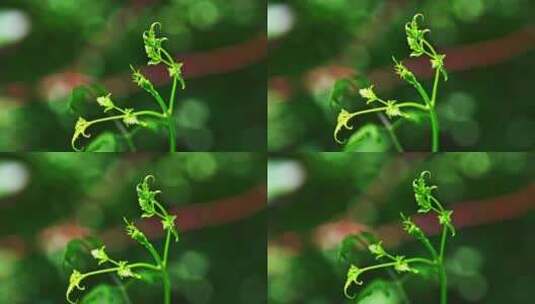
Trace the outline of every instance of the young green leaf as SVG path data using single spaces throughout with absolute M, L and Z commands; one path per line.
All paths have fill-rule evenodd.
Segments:
M 117 136 L 110 132 L 104 132 L 99 135 L 88 144 L 84 151 L 89 152 L 118 152 L 118 143 L 116 137 Z
M 344 151 L 349 152 L 382 152 L 387 150 L 390 146 L 390 142 L 387 137 L 387 136 L 378 126 L 371 124 L 366 124 L 353 134 L 349 139 L 347 143 L 344 148 Z
M 358 297 L 356 298 L 355 303 L 364 304 L 402 304 L 402 296 L 394 283 L 379 279 L 376 279 L 371 282 L 360 292 Z
M 83 298 L 80 303 L 83 304 L 127 304 L 124 300 L 120 289 L 106 284 L 100 284 L 94 288 L 86 294 Z

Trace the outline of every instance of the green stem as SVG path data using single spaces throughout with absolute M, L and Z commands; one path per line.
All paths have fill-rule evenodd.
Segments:
M 401 153 L 405 151 L 404 150 L 395 133 L 394 128 L 387 118 L 382 114 L 379 114 L 379 117 L 382 122 L 385 126 L 386 129 L 389 134 L 394 145 L 397 151 L 397 152 Z
M 438 152 L 439 146 L 439 125 L 437 115 L 435 108 L 436 98 L 438 90 L 438 84 L 440 76 L 440 70 L 436 68 L 432 96 L 432 97 L 428 106 L 429 106 L 430 117 L 432 130 L 432 152 Z
M 167 233 L 164 248 L 164 256 L 161 267 L 163 281 L 164 293 L 164 303 L 166 304 L 170 304 L 171 302 L 171 288 L 170 279 L 167 270 L 167 263 L 169 247 L 170 242 L 171 230 L 167 230 Z
M 153 258 L 158 265 L 160 265 L 162 264 L 162 260 L 160 256 L 151 243 L 149 243 L 146 247 Z
M 393 281 L 397 289 L 403 303 L 406 304 L 410 304 L 410 301 L 408 297 L 404 287 L 403 288 L 403 283 L 402 281 L 396 274 L 393 270 L 389 269 L 387 271 L 389 275 Z
M 164 304 L 171 304 L 171 288 L 170 279 L 166 269 L 165 267 L 161 269 L 163 281 L 164 293 Z
M 391 127 L 387 127 L 387 130 L 395 147 L 397 151 L 397 152 L 402 153 L 404 152 L 404 150 L 396 135 L 392 129 Z
M 433 261 L 426 258 L 422 258 L 416 257 L 418 258 L 414 258 L 406 259 L 407 264 L 408 263 L 418 263 L 416 262 L 428 264 L 434 266 L 436 266 L 436 263 Z
M 424 245 L 428 250 L 430 252 L 433 259 L 436 260 L 438 259 L 438 255 L 435 249 L 427 238 L 426 236 L 425 238 L 421 239 L 421 240 Z
M 168 114 L 171 115 L 173 114 L 174 104 L 175 100 L 175 96 L 177 83 L 178 81 L 177 76 L 174 76 L 173 79 L 173 83 L 170 97 L 169 101 L 169 105 Z
M 167 117 L 166 116 L 160 113 L 153 111 L 148 110 L 145 110 L 141 111 L 131 113 L 134 114 L 136 116 L 140 116 L 144 115 L 153 116 L 163 119 Z
M 167 113 L 167 106 L 166 106 L 164 101 L 160 94 L 151 86 L 148 90 L 148 91 L 155 99 L 159 105 L 163 113 Z
M 351 115 L 350 118 L 352 118 L 356 116 L 364 114 L 377 112 L 386 111 L 387 108 L 385 107 L 377 107 L 379 108 L 375 108 L 359 111 L 349 114 Z
M 440 304 L 447 304 L 447 278 L 444 265 L 441 265 L 439 268 L 440 282 Z
M 131 134 L 126 129 L 120 122 L 116 121 L 114 121 L 115 125 L 119 131 L 122 135 L 130 151 L 131 152 L 135 152 L 136 150 L 134 143 L 133 143 Z
M 431 126 L 432 130 L 432 152 L 438 152 L 439 148 L 439 124 L 437 115 L 435 110 L 434 107 L 433 107 L 429 109 Z
M 439 269 L 440 291 L 440 304 L 447 304 L 447 278 L 446 271 L 444 263 L 444 254 L 446 242 L 447 234 L 447 228 L 445 225 L 442 230 L 440 250 L 439 257 Z
M 432 95 L 431 102 L 431 106 L 435 107 L 436 98 L 438 90 L 438 84 L 440 76 L 440 70 L 437 68 L 435 72 L 435 76 L 434 81 Z
M 444 225 L 443 228 L 441 238 L 441 244 L 440 248 L 439 257 L 441 264 L 443 261 L 444 253 L 445 249 L 447 234 L 447 229 L 448 229 L 446 225 Z
M 164 251 L 163 266 L 166 267 L 167 267 L 167 263 L 169 247 L 171 235 L 171 230 L 169 229 L 167 229 L 166 240 L 165 239 Z
M 168 113 L 167 122 L 169 133 L 169 151 L 172 153 L 176 151 L 176 128 L 175 123 L 174 116 Z
M 436 98 L 437 86 L 434 87 L 432 97 L 433 95 L 433 99 L 430 99 L 428 94 L 418 81 L 414 85 L 414 86 L 419 94 L 422 98 L 427 106 L 426 109 L 429 113 L 432 131 L 432 152 L 438 152 L 439 146 L 439 125 L 437 115 L 434 106 L 434 99 Z M 439 71 L 437 70 L 435 77 L 435 83 L 438 83 Z
M 84 278 L 91 276 L 107 273 L 118 271 L 119 267 L 111 267 L 113 268 L 109 268 L 98 270 L 93 271 L 82 274 Z M 162 268 L 152 264 L 144 263 L 132 263 L 134 264 L 129 264 L 128 267 L 133 268 L 146 268 L 159 271 Z
M 419 103 L 413 102 L 403 102 L 396 105 L 401 108 L 404 107 L 414 107 L 424 111 L 428 111 L 429 109 L 428 107 Z
M 126 304 L 132 304 L 132 303 L 127 293 L 126 288 L 125 286 L 117 276 L 118 275 L 112 275 L 112 278 L 117 287 L 120 291 L 121 295 L 123 299 Z

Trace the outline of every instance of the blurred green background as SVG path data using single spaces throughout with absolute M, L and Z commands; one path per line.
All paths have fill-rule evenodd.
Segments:
M 82 84 L 91 83 L 106 86 L 121 107 L 158 108 L 150 96 L 131 83 L 129 65 L 145 67 L 147 60 L 143 47 L 142 34 L 154 20 L 162 23 L 162 35 L 168 37 L 165 47 L 180 60 L 184 61 L 184 72 L 187 84 L 186 90 L 178 92 L 176 112 L 178 149 L 198 151 L 248 151 L 265 150 L 266 140 L 266 113 L 265 100 L 266 85 L 265 40 L 266 16 L 265 2 L 245 0 L 138 0 L 122 1 L 100 0 L 3 0 L 0 4 L 0 151 L 71 151 L 70 142 L 77 116 L 69 110 L 67 104 L 72 88 Z M 165 130 L 155 135 L 153 131 L 145 130 L 136 136 L 139 149 L 149 151 L 167 150 Z M 171 86 L 164 72 L 148 76 L 156 84 L 163 97 L 167 98 Z M 112 123 L 92 129 L 93 139 L 104 130 L 118 131 Z M 102 115 L 102 110 L 92 99 L 93 109 L 87 116 L 91 118 Z
M 534 136 L 526 135 L 535 132 L 533 97 L 530 88 L 535 77 L 535 0 L 449 0 L 445 1 L 387 0 L 268 0 L 268 39 L 269 57 L 268 86 L 268 146 L 270 151 L 326 151 L 341 150 L 332 137 L 338 112 L 329 107 L 329 95 L 336 79 L 356 77 L 368 77 L 374 82 L 377 93 L 385 98 L 412 100 L 417 96 L 413 88 L 399 81 L 393 70 L 392 55 L 404 60 L 410 57 L 403 25 L 417 13 L 423 13 L 425 17 L 424 27 L 431 29 L 430 40 L 438 49 L 447 52 L 446 67 L 450 72 L 449 82 L 440 85 L 437 107 L 441 128 L 441 151 L 526 151 L 535 148 Z M 406 122 L 399 130 L 398 134 L 407 151 L 426 151 L 430 149 L 430 131 L 426 120 L 421 126 Z M 418 72 L 424 86 L 430 87 L 432 79 L 423 76 L 429 72 L 428 62 L 407 61 L 409 66 Z M 353 96 L 343 104 L 350 111 L 367 108 L 361 97 Z M 377 115 L 359 116 L 355 123 L 356 128 L 370 122 L 383 126 Z M 350 133 L 345 131 L 343 138 L 349 137 Z
M 447 209 L 454 208 L 453 218 L 458 234 L 447 242 L 446 265 L 449 278 L 449 303 L 483 303 L 487 304 L 516 303 L 530 303 L 534 297 L 535 274 L 532 263 L 535 245 L 531 231 L 535 231 L 535 154 L 519 153 L 468 153 L 454 152 L 438 154 L 415 153 L 397 154 L 367 153 L 312 153 L 270 157 L 268 169 L 268 206 L 269 210 L 268 229 L 268 302 L 273 304 L 296 303 L 332 304 L 352 302 L 345 299 L 342 292 L 349 263 L 337 257 L 342 241 L 345 237 L 367 228 L 384 240 L 388 250 L 397 254 L 408 256 L 425 256 L 425 249 L 401 230 L 399 212 L 410 215 L 428 232 L 436 228 L 434 218 L 427 221 L 416 215 L 417 208 L 411 184 L 421 171 L 428 170 L 432 172 L 431 183 L 439 187 L 434 193 Z M 438 303 L 438 286 L 435 282 L 413 277 L 403 284 L 412 303 Z M 348 260 L 359 266 L 371 265 L 375 258 L 364 248 L 354 248 Z M 363 274 L 364 285 L 351 291 L 362 291 L 376 279 L 390 280 L 387 272 L 377 271 Z M 388 304 L 403 303 L 379 297 L 361 303 Z M 436 244 L 438 237 L 434 235 L 429 239 Z
M 264 213 L 266 172 L 264 156 L 246 153 L 179 153 L 171 155 L 160 154 L 32 153 L 28 154 L 0 154 L 0 303 L 12 304 L 27 303 L 67 303 L 64 298 L 70 273 L 62 263 L 68 240 L 86 235 L 102 239 L 111 257 L 132 261 L 151 261 L 150 255 L 138 244 L 128 238 L 124 230 L 123 216 L 135 220 L 159 249 L 162 242 L 161 225 L 141 220 L 135 187 L 146 174 L 153 174 L 156 178 L 154 189 L 161 189 L 160 200 L 172 211 L 177 213 L 177 223 L 182 240 L 173 244 L 170 251 L 169 264 L 173 290 L 173 303 L 203 304 L 208 303 L 264 303 L 266 299 L 266 218 Z M 136 281 L 128 284 L 127 291 L 133 303 L 162 303 L 162 288 L 159 281 L 153 284 Z M 86 280 L 86 296 L 91 289 L 101 283 L 117 286 L 111 276 L 100 276 Z M 99 268 L 96 263 L 86 251 L 90 270 Z M 96 303 L 109 303 L 102 299 Z

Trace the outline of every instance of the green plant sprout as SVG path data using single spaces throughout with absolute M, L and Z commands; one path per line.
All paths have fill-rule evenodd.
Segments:
M 182 63 L 176 62 L 170 54 L 162 47 L 162 43 L 168 39 L 164 37 L 160 38 L 156 37 L 156 28 L 162 26 L 157 22 L 152 24 L 148 30 L 143 33 L 143 38 L 145 51 L 149 59 L 148 65 L 157 65 L 161 63 L 166 65 L 169 76 L 173 81 L 171 92 L 167 104 L 154 86 L 140 71 L 131 66 L 133 82 L 151 95 L 159 106 L 162 111 L 142 110 L 138 111 L 131 108 L 119 108 L 112 99 L 111 93 L 101 96 L 96 99 L 97 103 L 103 108 L 103 113 L 116 112 L 109 116 L 92 120 L 87 120 L 83 117 L 79 117 L 75 125 L 71 145 L 75 151 L 81 151 L 76 146 L 76 142 L 80 136 L 87 138 L 91 137 L 87 130 L 90 126 L 100 123 L 115 121 L 121 121 L 127 127 L 138 126 L 143 127 L 147 127 L 147 123 L 142 118 L 149 117 L 154 118 L 166 125 L 168 130 L 169 144 L 169 152 L 175 152 L 176 148 L 176 130 L 174 116 L 174 107 L 177 84 L 180 83 L 182 89 L 185 89 L 185 82 L 182 75 Z M 130 136 L 125 136 L 130 147 L 133 146 Z
M 106 252 L 105 246 L 91 250 L 91 254 L 98 263 L 98 265 L 106 264 L 110 267 L 89 272 L 82 273 L 75 269 L 70 276 L 69 283 L 66 293 L 66 298 L 69 303 L 77 303 L 71 299 L 71 294 L 76 289 L 85 291 L 85 287 L 81 285 L 82 281 L 90 277 L 102 274 L 115 273 L 122 279 L 128 278 L 141 279 L 141 276 L 135 272 L 138 269 L 146 269 L 159 272 L 162 276 L 164 295 L 164 304 L 171 304 L 171 284 L 167 268 L 169 249 L 172 236 L 177 243 L 179 238 L 175 225 L 176 216 L 168 213 L 161 203 L 157 202 L 156 195 L 162 191 L 150 189 L 149 182 L 155 178 L 151 175 L 147 175 L 143 180 L 136 188 L 138 197 L 138 201 L 142 212 L 141 218 L 149 218 L 155 216 L 160 218 L 163 230 L 166 232 L 166 236 L 162 254 L 158 253 L 155 248 L 142 231 L 139 230 L 133 223 L 124 218 L 127 234 L 145 248 L 150 254 L 154 260 L 153 263 L 139 262 L 132 263 L 127 261 L 117 260 L 110 258 Z
M 359 95 L 366 100 L 366 104 L 379 106 L 355 112 L 350 112 L 344 109 L 339 112 L 337 119 L 337 124 L 334 131 L 334 140 L 340 144 L 345 143 L 338 138 L 338 133 L 344 128 L 352 131 L 353 127 L 349 123 L 351 119 L 364 114 L 384 112 L 388 118 L 392 119 L 397 117 L 406 118 L 411 118 L 404 110 L 411 109 L 422 111 L 428 115 L 430 120 L 432 132 L 432 151 L 436 153 L 439 149 L 439 138 L 440 128 L 435 106 L 437 98 L 439 81 L 442 76 L 446 82 L 448 77 L 444 64 L 445 55 L 437 53 L 434 47 L 428 41 L 424 35 L 431 31 L 428 29 L 420 29 L 418 22 L 419 17 L 423 19 L 423 14 L 418 14 L 413 17 L 412 21 L 407 23 L 405 27 L 408 45 L 411 51 L 410 57 L 418 57 L 425 55 L 429 57 L 431 66 L 435 71 L 433 87 L 430 95 L 417 79 L 415 75 L 400 61 L 393 57 L 395 71 L 398 76 L 415 88 L 421 99 L 420 101 L 410 101 L 386 100 L 378 97 L 374 91 L 374 85 L 359 90 Z M 398 151 L 402 152 L 403 150 L 392 128 L 387 128 Z
M 417 213 L 425 213 L 434 212 L 437 216 L 438 221 L 442 228 L 440 242 L 440 246 L 436 249 L 420 227 L 413 222 L 410 217 L 401 214 L 403 229 L 411 236 L 420 241 L 431 257 L 413 257 L 407 258 L 401 255 L 394 255 L 386 251 L 382 245 L 382 240 L 368 245 L 368 250 L 374 255 L 377 260 L 382 260 L 385 262 L 365 267 L 361 267 L 351 264 L 347 272 L 347 278 L 344 287 L 344 295 L 352 300 L 356 297 L 348 294 L 349 287 L 353 284 L 360 285 L 364 283 L 358 279 L 361 275 L 369 271 L 380 269 L 392 269 L 398 273 L 405 273 L 417 275 L 420 273 L 415 267 L 415 265 L 426 265 L 431 267 L 438 272 L 440 287 L 440 304 L 447 304 L 447 278 L 445 269 L 444 258 L 447 237 L 450 232 L 452 237 L 455 236 L 455 229 L 452 223 L 451 216 L 453 211 L 444 209 L 441 203 L 433 196 L 432 191 L 436 189 L 436 186 L 428 186 L 425 178 L 430 175 L 430 171 L 424 171 L 414 180 L 412 184 L 416 201 L 419 208 Z

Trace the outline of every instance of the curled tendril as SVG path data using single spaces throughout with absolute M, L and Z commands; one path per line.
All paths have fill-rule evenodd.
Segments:
M 415 194 L 415 198 L 417 203 L 420 208 L 418 211 L 420 213 L 425 213 L 429 212 L 432 208 L 431 195 L 432 190 L 438 188 L 434 185 L 432 186 L 428 186 L 425 179 L 426 176 L 431 176 L 431 173 L 428 171 L 423 171 L 418 178 L 414 180 L 412 186 L 413 186 L 413 190 Z
M 143 37 L 145 50 L 147 55 L 149 59 L 148 65 L 156 65 L 163 61 L 161 56 L 162 50 L 162 43 L 168 39 L 164 37 L 160 38 L 156 38 L 156 29 L 157 27 L 161 29 L 161 25 L 159 22 L 151 23 L 149 30 L 143 32 Z
M 448 230 L 450 230 L 451 236 L 454 237 L 456 233 L 455 230 L 455 229 L 452 223 L 451 216 L 453 212 L 452 210 L 442 210 L 438 215 L 438 219 L 440 224 L 446 227 L 447 227 Z
M 73 136 L 71 140 L 71 145 L 75 151 L 81 151 L 81 149 L 78 149 L 75 144 L 77 139 L 81 136 L 88 138 L 90 137 L 90 134 L 86 133 L 86 129 L 92 124 L 86 120 L 82 117 L 79 117 L 75 125 L 75 128 Z
M 106 252 L 105 251 L 105 246 L 101 246 L 103 247 L 91 250 L 91 255 L 98 261 L 98 265 L 105 263 L 110 260 Z
M 111 93 L 108 94 L 104 96 L 101 96 L 97 98 L 97 102 L 100 106 L 104 107 L 104 112 L 107 112 L 114 109 L 116 107 L 111 99 Z
M 175 224 L 176 216 L 168 215 L 166 215 L 164 219 L 161 222 L 164 230 L 169 231 L 172 233 L 175 239 L 175 243 L 179 241 L 179 237 Z
M 69 281 L 69 285 L 66 294 L 66 299 L 69 303 L 74 304 L 78 301 L 73 301 L 70 299 L 70 295 L 74 290 L 75 288 L 79 290 L 85 290 L 85 286 L 80 286 L 82 279 L 83 281 L 84 275 L 77 271 L 77 270 L 73 270 L 73 271 L 70 276 Z
M 354 127 L 349 125 L 349 120 L 354 117 L 354 114 L 350 113 L 346 110 L 342 109 L 337 118 L 337 125 L 334 131 L 334 138 L 337 143 L 342 144 L 345 142 L 338 139 L 338 134 L 341 129 L 344 128 L 350 130 L 354 129 L 352 128 Z
M 357 296 L 355 295 L 352 296 L 348 294 L 348 290 L 352 283 L 353 283 L 357 285 L 362 285 L 363 283 L 364 282 L 358 280 L 358 277 L 362 274 L 363 270 L 354 265 L 351 265 L 349 269 L 348 269 L 346 281 L 344 287 L 344 293 L 346 297 L 350 299 L 353 299 Z
M 366 99 L 366 103 L 369 104 L 373 102 L 378 100 L 378 98 L 373 90 L 373 85 L 369 86 L 371 87 L 361 89 L 359 90 L 359 94 L 360 94 L 362 98 Z
M 425 41 L 424 35 L 431 31 L 428 29 L 419 29 L 418 18 L 422 17 L 421 18 L 423 22 L 424 16 L 421 14 L 416 14 L 413 18 L 411 22 L 409 22 L 405 25 L 405 29 L 407 37 L 407 41 L 410 49 L 412 50 L 411 57 L 419 57 L 425 53 L 424 44 L 424 39 Z
M 162 191 L 157 190 L 153 191 L 150 189 L 149 182 L 151 180 L 155 180 L 154 176 L 149 175 L 144 178 L 142 182 L 137 185 L 136 190 L 137 192 L 139 205 L 143 212 L 142 217 L 151 217 L 156 214 L 155 203 L 157 202 L 155 198 L 156 195 Z

